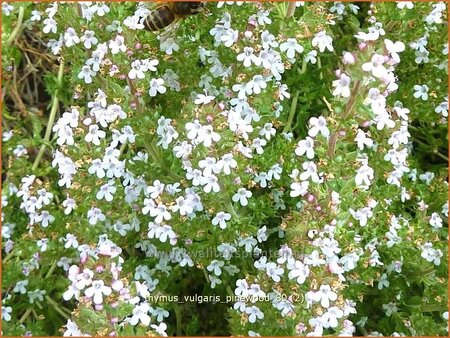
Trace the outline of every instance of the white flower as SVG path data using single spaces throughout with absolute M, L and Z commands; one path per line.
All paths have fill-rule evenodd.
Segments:
M 251 47 L 244 47 L 244 49 L 243 53 L 242 53 L 237 56 L 237 60 L 243 62 L 244 67 L 250 67 L 252 63 L 258 66 L 262 63 L 259 57 L 254 54 L 253 53 L 254 49 Z
M 158 93 L 163 94 L 165 93 L 167 89 L 163 86 L 164 82 L 165 81 L 161 78 L 157 78 L 159 79 L 152 78 L 154 79 L 151 79 L 150 84 L 149 94 L 151 97 L 155 97 L 157 94 Z
M 332 82 L 332 86 L 336 88 L 334 90 L 332 93 L 333 96 L 337 96 L 341 95 L 341 96 L 346 98 L 350 96 L 350 86 L 351 78 L 345 74 L 343 73 L 342 72 L 339 79 Z
M 236 194 L 234 194 L 232 198 L 233 202 L 235 202 L 239 201 L 239 203 L 243 206 L 249 205 L 248 204 L 248 200 L 246 200 L 252 196 L 252 192 L 244 188 L 239 188 Z
M 337 298 L 337 294 L 330 289 L 332 288 L 328 285 L 321 285 L 321 286 L 318 291 L 314 293 L 312 297 L 315 302 L 320 302 L 323 308 L 330 308 L 330 300 L 334 302 Z
M 299 284 L 303 284 L 308 276 L 310 272 L 309 267 L 298 260 L 293 261 L 295 260 L 291 259 L 293 260 L 288 260 L 288 264 L 287 267 L 290 271 L 288 275 L 289 280 L 290 279 L 296 279 L 297 283 Z
M 210 272 L 215 272 L 213 273 L 217 276 L 220 276 L 222 271 L 221 272 L 221 267 L 225 266 L 223 261 L 214 260 L 212 261 L 211 261 L 210 265 L 207 266 L 207 270 Z
M 94 303 L 97 304 L 102 304 L 103 302 L 103 295 L 108 296 L 111 294 L 112 290 L 109 286 L 105 286 L 103 280 L 97 280 L 93 281 L 91 286 L 85 290 L 85 295 L 90 298 L 93 298 Z
M 85 138 L 84 138 L 86 142 L 90 143 L 91 142 L 95 145 L 100 145 L 100 139 L 101 139 L 105 138 L 106 134 L 103 130 L 100 130 L 98 125 L 94 124 L 89 126 L 89 130 L 88 134 L 86 134 Z
M 262 75 L 256 75 L 247 83 L 246 88 L 246 92 L 249 94 L 260 94 L 262 90 L 262 89 L 266 89 L 267 85 L 266 81 Z
M 138 324 L 138 322 L 141 322 L 143 326 L 148 327 L 150 323 L 151 320 L 149 315 L 148 314 L 150 307 L 148 303 L 144 302 L 134 307 L 132 313 L 132 317 L 128 319 L 129 323 L 134 326 Z
M 408 9 L 412 9 L 414 7 L 414 3 L 410 1 L 398 1 L 396 2 L 397 4 L 397 8 L 402 9 L 404 9 L 406 7 Z
M 6 2 L 2 2 L 2 11 L 6 16 L 10 16 L 11 12 L 14 10 L 14 6 L 13 6 Z M 3 306 L 2 308 L 2 315 L 3 313 Z M 11 309 L 10 307 L 9 309 Z
M 320 52 L 324 52 L 327 48 L 331 53 L 334 49 L 332 43 L 332 38 L 328 34 L 327 36 L 326 31 L 320 31 L 320 32 L 316 34 L 312 41 L 312 46 L 314 47 L 318 47 Z
M 78 328 L 77 324 L 69 319 L 67 320 L 67 324 L 65 325 L 66 329 L 63 334 L 64 337 L 69 336 L 81 336 L 83 335 L 79 328 Z
M 206 91 L 207 90 L 204 90 L 204 94 L 197 94 L 197 96 L 194 102 L 194 103 L 198 105 L 203 104 L 205 105 L 210 103 L 211 102 L 215 99 L 215 96 L 208 95 Z
M 22 294 L 26 294 L 27 292 L 26 287 L 28 284 L 29 283 L 28 280 L 23 280 L 18 282 L 17 282 L 13 289 L 13 292 Z
M 280 49 L 282 52 L 286 52 L 286 54 L 289 59 L 293 59 L 294 58 L 296 53 L 301 54 L 304 50 L 304 49 L 301 45 L 297 43 L 296 39 L 292 38 L 290 38 L 285 42 L 280 45 Z
M 275 36 L 268 31 L 266 30 L 261 33 L 261 37 L 262 45 L 263 49 L 269 49 L 270 47 L 274 48 L 278 47 L 278 43 L 275 39 Z
M 93 71 L 89 65 L 84 65 L 81 70 L 78 74 L 77 76 L 79 79 L 83 79 L 86 84 L 92 83 L 92 77 L 96 75 L 96 72 Z
M 150 209 L 150 216 L 155 217 L 155 222 L 158 223 L 162 223 L 164 219 L 165 220 L 169 220 L 171 219 L 171 215 L 169 211 L 167 211 L 167 209 L 165 205 L 161 203 L 160 202 L 157 206 Z
M 324 328 L 329 328 L 327 327 L 336 328 L 338 325 L 338 319 L 343 317 L 344 316 L 344 312 L 339 308 L 335 306 L 328 308 L 326 313 L 322 315 L 321 319 L 324 324 Z
M 292 190 L 290 193 L 291 198 L 292 197 L 303 196 L 308 192 L 309 183 L 308 181 L 305 181 L 301 182 L 295 182 L 290 185 L 290 187 Z
M 6 307 L 2 305 L 2 320 L 8 321 L 12 320 L 11 319 L 12 308 L 8 306 L 9 307 Z M 2 4 L 5 5 L 5 3 Z
M 391 55 L 392 58 L 395 63 L 399 63 L 400 62 L 400 58 L 398 54 L 399 53 L 404 51 L 405 49 L 405 45 L 404 43 L 400 41 L 394 42 L 388 39 L 385 39 L 384 42 L 387 50 Z
M 207 193 L 209 193 L 212 191 L 216 193 L 217 193 L 220 191 L 220 187 L 218 182 L 218 178 L 215 175 L 211 174 L 204 177 L 203 176 L 202 184 L 204 184 L 203 190 Z
M 229 153 L 222 156 L 222 157 L 217 163 L 217 169 L 218 169 L 224 173 L 224 174 L 229 175 L 231 174 L 231 168 L 236 168 L 237 166 L 237 161 L 233 159 L 233 154 Z
M 415 85 L 414 88 L 415 92 L 414 93 L 414 97 L 416 98 L 420 98 L 424 101 L 428 100 L 428 91 L 429 89 L 427 85 Z
M 140 79 L 144 79 L 145 75 L 146 70 L 147 72 L 147 68 L 140 60 L 136 60 L 131 63 L 131 68 L 128 74 L 128 76 L 130 79 L 134 79 L 136 78 Z
M 319 183 L 322 181 L 317 173 L 317 167 L 315 163 L 311 161 L 307 161 L 302 164 L 302 168 L 306 171 L 300 174 L 300 178 L 302 181 L 306 181 L 310 178 L 315 183 Z
M 167 326 L 165 323 L 162 322 L 158 325 L 154 324 L 150 325 L 156 332 L 159 335 L 165 337 L 167 337 L 167 332 L 166 334 Z
M 357 171 L 355 178 L 355 183 L 359 186 L 370 186 L 371 182 L 370 181 L 374 179 L 374 170 L 366 164 L 363 164 Z
M 226 221 L 228 221 L 231 219 L 231 215 L 228 213 L 222 212 L 218 212 L 214 218 L 213 217 L 212 224 L 214 225 L 218 225 L 219 223 L 219 227 L 222 229 L 225 229 L 227 225 L 226 226 Z
M 317 60 L 317 51 L 315 50 L 311 50 L 313 51 L 308 52 L 305 57 L 304 59 L 306 62 L 310 62 L 312 64 L 316 64 Z
M 111 202 L 113 199 L 113 195 L 116 191 L 118 189 L 114 186 L 114 182 L 112 181 L 108 183 L 101 186 L 100 189 L 96 195 L 96 197 L 99 201 L 100 200 L 104 198 L 106 201 Z
M 357 145 L 360 150 L 363 150 L 365 146 L 369 148 L 372 148 L 373 146 L 373 140 L 369 138 L 365 132 L 358 128 L 357 135 L 354 140 L 356 143 L 357 141 Z
M 448 117 L 448 98 L 446 98 L 445 101 L 441 102 L 435 109 L 435 112 L 442 115 L 444 117 Z
M 385 77 L 387 73 L 387 70 L 383 65 L 385 61 L 385 57 L 382 55 L 378 54 L 374 54 L 372 57 L 370 62 L 365 63 L 362 65 L 362 69 L 367 72 L 371 72 L 374 77 L 381 78 Z
M 264 317 L 264 313 L 256 306 L 246 307 L 245 311 L 249 316 L 248 320 L 249 320 L 250 323 L 255 323 L 257 319 L 263 319 Z
M 229 28 L 231 29 L 227 29 L 224 34 L 220 37 L 220 41 L 223 42 L 226 47 L 230 47 L 237 41 L 239 32 L 236 30 Z
M 79 43 L 80 42 L 80 38 L 77 35 L 75 30 L 71 27 L 69 27 L 66 31 L 64 35 L 64 40 L 65 44 L 67 47 L 71 47 L 74 45 Z
M 97 224 L 98 221 L 104 221 L 106 218 L 100 209 L 94 207 L 89 210 L 87 214 L 89 224 L 93 225 Z
M 322 116 L 317 117 L 319 118 L 313 117 L 309 120 L 310 129 L 308 130 L 308 134 L 310 137 L 314 137 L 318 135 L 319 133 L 326 138 L 328 138 L 330 134 L 325 118 Z
M 160 50 L 165 52 L 166 54 L 171 55 L 175 50 L 175 52 L 179 50 L 179 46 L 173 38 L 167 38 L 163 40 L 161 40 L 160 46 Z
M 118 34 L 114 40 L 110 40 L 109 44 L 109 48 L 110 48 L 112 55 L 117 54 L 120 52 L 125 52 L 127 49 L 127 47 L 124 42 L 124 37 Z
M 439 213 L 433 212 L 430 218 L 429 224 L 430 223 L 431 227 L 432 226 L 434 230 L 436 230 L 440 228 L 442 228 L 443 224 L 443 220 L 441 218 L 438 214 Z
M 196 142 L 201 143 L 203 143 L 205 147 L 210 147 L 212 143 L 212 141 L 217 142 L 221 139 L 221 135 L 213 131 L 213 129 L 212 125 L 205 125 L 207 126 L 202 126 L 198 133 L 196 140 Z
M 43 32 L 47 34 L 48 33 L 51 31 L 52 33 L 56 33 L 57 31 L 57 23 L 54 19 L 49 17 L 50 18 L 45 19 L 43 23 L 44 23 L 44 25 Z

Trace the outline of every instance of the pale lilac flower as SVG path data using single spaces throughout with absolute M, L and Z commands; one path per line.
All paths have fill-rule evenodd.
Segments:
M 430 218 L 429 224 L 430 223 L 431 227 L 432 226 L 434 230 L 438 230 L 438 229 L 443 227 L 443 221 L 439 215 L 435 212 L 433 212 Z
M 6 16 L 10 16 L 11 12 L 14 10 L 14 6 L 6 2 L 2 2 L 2 11 Z M 3 306 L 2 308 L 2 315 L 3 313 Z

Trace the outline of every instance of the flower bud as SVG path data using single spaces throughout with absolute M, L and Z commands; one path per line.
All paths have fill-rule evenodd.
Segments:
M 351 53 L 349 52 L 345 52 L 343 55 L 343 63 L 346 64 L 351 65 L 355 63 L 356 61 L 355 56 Z

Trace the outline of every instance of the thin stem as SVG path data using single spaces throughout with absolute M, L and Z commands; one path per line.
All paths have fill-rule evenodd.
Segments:
M 353 106 L 354 106 L 361 82 L 360 80 L 357 80 L 355 85 L 352 91 L 350 98 L 347 103 L 343 114 L 343 121 L 347 120 L 350 116 L 350 114 L 352 111 Z M 328 152 L 329 157 L 332 157 L 334 154 L 336 145 L 338 138 L 338 131 L 335 131 L 331 136 L 329 141 Z
M 53 307 L 60 315 L 66 319 L 68 319 L 71 317 L 65 313 L 53 299 L 47 295 L 46 294 L 45 298 Z
M 289 132 L 291 128 L 291 125 L 293 121 L 295 114 L 297 106 L 297 103 L 299 95 L 299 90 L 297 90 L 294 95 L 294 97 L 291 106 L 289 117 L 285 127 L 283 131 L 285 133 Z
M 290 1 L 288 5 L 288 6 L 286 14 L 286 16 L 284 17 L 288 18 L 292 17 L 294 15 L 296 7 L 296 2 L 294 1 Z
M 220 184 L 221 190 L 225 191 L 224 192 L 224 196 L 226 196 L 225 203 L 226 206 L 228 210 L 231 214 L 234 220 L 239 223 L 239 216 L 235 210 L 231 202 L 231 199 L 228 193 L 228 191 L 225 185 Z
M 28 308 L 20 319 L 19 319 L 18 323 L 20 324 L 24 323 L 27 318 L 28 318 L 32 311 L 32 308 Z
M 181 310 L 177 303 L 174 305 L 174 309 L 176 320 L 176 332 L 178 337 L 179 337 L 183 334 L 181 334 L 182 320 Z
M 53 273 L 57 265 L 57 261 L 55 260 L 52 265 L 48 271 L 48 272 L 45 277 L 45 278 L 49 278 Z
M 441 158 L 447 162 L 449 161 L 449 158 L 443 154 L 437 151 L 433 151 L 432 154 L 434 154 Z M 414 142 L 415 142 L 419 144 L 423 145 L 427 147 L 429 147 L 429 144 L 425 144 L 427 143 L 421 141 L 416 137 L 414 137 Z
M 343 120 L 347 120 L 348 119 L 353 107 L 356 100 L 356 97 L 358 93 L 361 82 L 360 80 L 357 80 L 355 85 L 352 91 L 349 101 L 348 101 L 344 111 L 343 118 Z
M 19 34 L 22 24 L 24 13 L 24 6 L 21 6 L 19 9 L 18 20 L 16 25 L 11 33 L 11 34 L 6 43 L 7 47 L 10 47 L 17 37 L 18 33 Z
M 319 71 L 320 69 L 319 79 L 322 80 L 323 80 L 323 77 L 322 68 L 320 55 L 318 55 L 317 58 L 317 64 Z
M 122 144 L 120 148 L 119 158 L 122 156 L 127 146 L 127 142 L 126 142 Z
M 64 71 L 64 62 L 61 58 L 58 75 L 57 82 L 57 86 L 54 93 L 53 98 L 50 114 L 45 135 L 43 141 L 45 142 L 41 146 L 39 150 L 38 154 L 32 167 L 32 171 L 36 171 L 37 168 L 45 151 L 46 145 L 50 140 L 50 138 L 54 122 L 59 105 L 59 101 L 58 97 L 60 89 L 62 86 L 62 82 Z
M 307 68 L 307 66 L 308 62 L 305 60 L 304 59 L 302 63 L 302 67 L 301 69 L 297 68 L 298 72 L 299 76 L 300 75 L 304 74 Z

